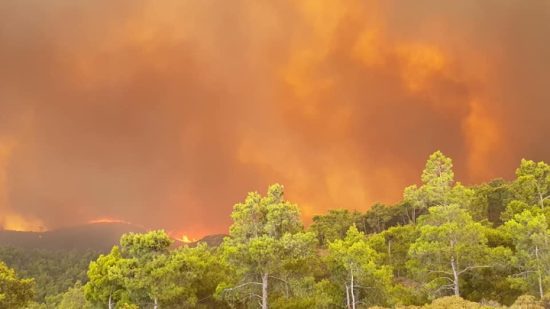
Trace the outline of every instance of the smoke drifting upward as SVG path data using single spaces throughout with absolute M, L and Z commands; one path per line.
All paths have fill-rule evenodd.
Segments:
M 499 176 L 511 177 L 520 159 L 549 160 L 550 70 L 550 2 L 541 1 L 417 1 L 413 2 L 316 0 L 292 1 L 120 1 L 116 2 L 55 0 L 51 1 L 0 1 L 0 223 L 4 228 L 21 229 L 53 228 L 106 217 L 169 230 L 181 230 L 193 237 L 226 230 L 232 205 L 253 190 L 262 190 L 271 182 L 285 183 L 289 197 L 300 204 L 306 219 L 329 208 L 367 209 L 374 201 L 396 202 L 405 186 L 417 182 L 427 155 L 438 148 L 454 159 L 458 179 L 469 184 Z

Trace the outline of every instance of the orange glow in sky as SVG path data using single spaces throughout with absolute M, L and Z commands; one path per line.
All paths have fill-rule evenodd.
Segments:
M 220 1 L 141 0 L 122 2 L 70 1 L 0 1 L 0 167 L 0 228 L 24 230 L 50 229 L 90 222 L 128 222 L 151 229 L 175 230 L 177 238 L 189 240 L 207 234 L 228 232 L 231 208 L 251 191 L 264 191 L 270 183 L 284 183 L 289 199 L 299 204 L 306 223 L 315 215 L 336 207 L 365 211 L 376 202 L 395 203 L 401 198 L 403 187 L 417 182 L 427 156 L 438 148 L 454 160 L 458 181 L 469 184 L 512 175 L 521 158 L 549 161 L 550 84 L 550 4 L 546 1 L 533 2 L 425 1 L 340 0 Z

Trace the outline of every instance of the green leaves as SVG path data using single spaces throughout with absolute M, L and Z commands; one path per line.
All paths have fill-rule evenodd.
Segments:
M 284 186 L 275 184 L 269 187 L 267 196 L 263 197 L 256 192 L 249 193 L 244 202 L 235 205 L 231 216 L 234 222 L 230 229 L 230 234 L 232 238 L 245 241 L 252 238 L 267 235 L 277 239 L 282 237 L 284 233 L 295 233 L 303 230 L 303 225 L 301 221 L 299 209 L 296 205 L 284 200 Z
M 542 208 L 546 206 L 550 205 L 550 166 L 544 162 L 536 162 L 523 159 L 521 162 L 520 166 L 516 171 L 516 180 L 513 185 L 513 191 L 516 199 L 531 205 L 537 205 Z
M 224 240 L 223 249 L 225 260 L 233 271 L 233 277 L 221 284 L 218 289 L 218 293 L 222 298 L 233 302 L 244 298 L 238 296 L 239 294 L 256 296 L 262 300 L 262 306 L 267 306 L 268 290 L 273 290 L 278 285 L 284 285 L 289 288 L 290 277 L 298 276 L 308 269 L 308 262 L 314 254 L 315 236 L 311 233 L 304 233 L 299 211 L 296 205 L 284 200 L 284 190 L 283 186 L 276 184 L 269 187 L 267 195 L 263 197 L 256 193 L 249 193 L 244 202 L 235 205 L 232 215 L 234 222 L 230 229 L 230 236 Z M 256 299 L 249 299 L 244 302 L 256 301 Z
M 163 231 L 154 231 L 144 234 L 126 234 L 121 239 L 123 252 L 115 245 L 110 254 L 101 256 L 95 261 L 90 264 L 88 275 L 89 281 L 84 288 L 87 298 L 100 305 L 140 305 L 154 303 L 179 307 L 195 306 L 200 298 L 212 294 L 223 273 L 223 269 L 209 248 L 203 243 L 194 248 L 183 247 L 169 252 L 168 247 L 171 243 L 170 239 Z
M 452 160 L 444 155 L 441 151 L 436 151 L 430 155 L 421 176 L 421 179 L 424 184 L 450 189 L 454 181 L 454 176 Z
M 122 298 L 122 296 L 126 291 L 124 290 L 125 262 L 122 258 L 118 246 L 114 246 L 109 254 L 100 256 L 97 260 L 91 262 L 87 273 L 89 282 L 84 287 L 84 291 L 87 298 L 96 303 L 103 304 L 113 303 Z
M 310 230 L 316 234 L 320 245 L 324 247 L 329 243 L 337 239 L 342 239 L 345 237 L 348 230 L 353 224 L 357 224 L 361 218 L 361 214 L 357 212 L 351 212 L 345 209 L 339 209 L 335 210 L 331 210 L 326 214 L 313 217 L 313 223 L 310 227 Z
M 34 296 L 34 279 L 22 279 L 18 278 L 14 270 L 8 267 L 2 262 L 0 260 L 0 308 L 13 309 L 23 308 Z
M 460 295 L 461 276 L 466 273 L 493 266 L 491 262 L 491 255 L 500 252 L 502 248 L 495 250 L 487 245 L 488 240 L 485 235 L 485 227 L 474 221 L 468 213 L 457 205 L 439 206 L 430 208 L 429 214 L 422 217 L 419 221 L 420 236 L 410 248 L 409 252 L 410 260 L 407 264 L 410 270 L 418 280 L 425 283 L 427 288 L 437 295 L 453 292 L 456 296 Z
M 531 210 L 528 209 L 516 215 L 510 220 L 506 222 L 503 228 L 510 236 L 513 239 L 516 251 L 514 257 L 514 264 L 519 270 L 518 275 L 512 276 L 510 279 L 515 285 L 528 288 L 524 290 L 537 294 L 542 298 L 550 282 L 550 234 L 549 227 L 546 216 L 535 209 Z
M 375 250 L 370 247 L 364 234 L 358 231 L 356 227 L 352 225 L 349 229 L 344 240 L 337 240 L 329 244 L 328 253 L 326 258 L 326 262 L 330 270 L 331 281 L 337 286 L 341 287 L 341 297 L 346 297 L 346 303 L 383 304 L 387 301 L 390 289 L 392 276 L 392 271 L 390 267 L 381 265 L 382 260 L 379 254 Z M 349 294 L 353 294 L 353 299 L 350 299 Z
M 467 208 L 471 201 L 474 192 L 470 189 L 466 188 L 459 183 L 455 184 L 452 160 L 444 155 L 439 151 L 435 151 L 429 158 L 421 177 L 423 185 L 418 188 L 415 184 L 404 189 L 403 200 L 412 206 L 411 222 L 416 222 L 416 218 L 420 215 L 424 213 L 427 208 L 434 206 L 445 206 L 453 204 L 461 205 L 461 207 Z
M 548 220 L 550 216 L 550 172 L 550 166 L 544 162 L 536 162 L 523 159 L 519 167 L 516 171 L 516 179 L 511 186 L 513 200 L 508 203 L 505 211 L 501 215 L 501 219 L 506 220 L 503 229 L 513 240 L 515 251 L 513 258 L 516 273 L 509 277 L 510 283 L 521 290 L 537 294 L 541 300 L 550 285 L 550 249 L 548 244 L 549 232 Z
M 378 234 L 372 235 L 368 238 L 368 242 L 371 247 L 376 250 L 384 260 L 384 264 L 391 266 L 397 278 L 403 277 L 407 275 L 406 263 L 408 259 L 408 254 L 410 246 L 414 243 L 419 236 L 419 231 L 415 225 L 406 225 L 400 226 L 392 227 Z
M 168 235 L 162 230 L 152 231 L 144 234 L 134 233 L 129 233 L 122 236 L 120 242 L 123 253 L 131 257 L 140 258 L 146 258 L 150 255 L 161 254 L 166 254 L 170 245 L 172 244 L 172 241 Z
M 234 205 L 229 235 L 216 250 L 201 244 L 194 248 L 171 248 L 172 240 L 162 231 L 123 235 L 120 246 L 90 264 L 88 272 L 89 281 L 84 288 L 85 296 L 96 305 L 124 308 L 150 307 L 154 305 L 171 308 L 201 307 L 280 308 L 328 308 L 341 307 L 356 308 L 361 306 L 423 304 L 439 296 L 456 295 L 434 301 L 429 307 L 465 306 L 480 307 L 459 297 L 472 301 L 493 300 L 509 305 L 523 292 L 541 297 L 550 290 L 550 204 L 550 168 L 544 162 L 522 161 L 515 181 L 496 180 L 476 187 L 467 187 L 455 181 L 451 160 L 438 151 L 430 156 L 421 177 L 422 183 L 405 188 L 403 201 L 391 207 L 376 203 L 367 213 L 345 210 L 332 210 L 327 214 L 314 217 L 309 232 L 305 231 L 298 206 L 286 200 L 283 185 L 276 184 L 269 187 L 265 196 L 255 192 L 249 193 L 243 201 Z M 82 288 L 74 287 L 65 294 L 57 296 L 56 302 L 87 304 L 82 298 Z M 18 293 L 0 293 L 0 305 Z M 18 280 L 8 271 L 4 271 L 0 280 Z
M 85 299 L 85 293 L 81 284 L 78 280 L 73 287 L 68 289 L 62 296 L 61 300 L 57 308 L 58 309 L 73 309 L 77 308 L 86 309 L 92 309 L 93 305 Z

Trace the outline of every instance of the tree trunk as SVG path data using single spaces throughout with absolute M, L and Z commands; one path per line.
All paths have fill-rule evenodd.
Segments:
M 538 273 L 538 281 L 539 289 L 540 299 L 542 300 L 544 296 L 544 294 L 542 282 L 542 276 L 540 270 Z
M 154 299 L 154 309 L 158 309 L 158 302 L 156 296 Z
M 350 309 L 351 309 L 351 304 L 350 300 L 349 287 L 346 282 L 345 289 L 346 287 L 346 300 L 347 308 Z
M 352 309 L 355 309 L 356 307 L 355 295 L 354 290 L 354 279 L 353 272 L 351 272 L 351 282 L 350 289 L 351 295 Z
M 459 285 L 459 277 L 455 260 L 454 256 L 452 256 L 451 259 L 451 264 L 453 275 L 453 285 L 454 295 L 456 296 L 460 296 Z
M 388 255 L 390 262 L 391 265 L 392 252 L 391 251 L 391 239 L 389 239 L 388 242 Z
M 540 298 L 542 300 L 544 296 L 544 291 L 542 281 L 542 273 L 540 265 L 540 261 L 539 254 L 538 246 L 535 246 L 535 253 L 537 261 L 538 267 L 537 271 L 538 277 L 538 283 Z
M 262 276 L 262 301 L 261 305 L 262 309 L 268 309 L 268 273 L 264 273 Z
M 113 309 L 112 298 L 112 294 L 109 294 L 108 304 L 108 308 L 110 309 Z

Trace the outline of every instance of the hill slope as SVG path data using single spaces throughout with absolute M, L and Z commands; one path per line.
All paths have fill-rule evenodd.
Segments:
M 43 232 L 24 232 L 4 230 L 0 230 L 0 246 L 30 249 L 61 250 L 90 250 L 104 252 L 109 250 L 113 245 L 118 244 L 122 234 L 130 232 L 146 232 L 143 228 L 126 223 L 95 223 Z

